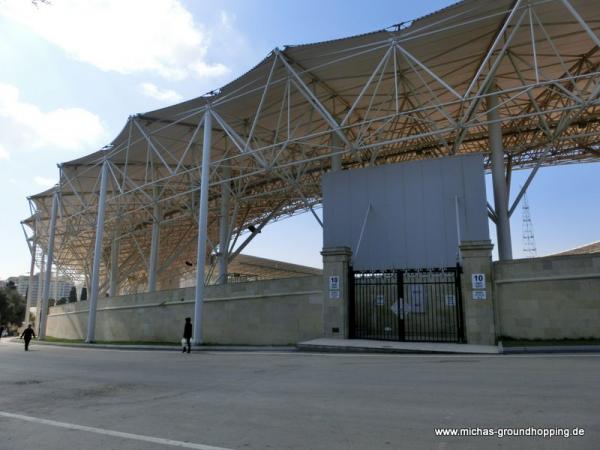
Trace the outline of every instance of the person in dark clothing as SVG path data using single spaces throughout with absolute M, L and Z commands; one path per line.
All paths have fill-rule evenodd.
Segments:
M 4 330 L 4 326 L 0 325 L 0 339 L 2 338 Z
M 32 338 L 32 337 L 36 337 L 36 336 L 32 327 L 30 323 L 27 328 L 28 329 L 25 329 L 20 338 L 24 339 L 25 347 L 25 351 L 28 351 L 29 344 Z
M 187 353 L 190 353 L 191 349 L 192 327 L 191 319 L 192 318 L 188 317 L 185 320 L 186 324 L 185 322 L 183 337 L 186 341 L 187 349 Z M 182 352 L 186 352 L 186 346 L 183 346 L 183 348 Z

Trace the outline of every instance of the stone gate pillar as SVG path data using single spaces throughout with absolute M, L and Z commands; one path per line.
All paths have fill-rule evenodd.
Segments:
M 488 240 L 481 241 L 462 241 L 459 246 L 461 254 L 461 262 L 463 270 L 461 281 L 462 300 L 464 315 L 465 338 L 468 344 L 491 345 L 496 345 L 496 338 L 494 304 L 492 285 L 492 254 L 493 244 Z
M 348 284 L 348 269 L 352 253 L 349 247 L 331 247 L 329 248 L 324 248 L 321 253 L 323 257 L 323 296 L 323 322 L 324 328 L 323 333 L 323 337 L 332 338 L 349 338 L 348 319 L 348 297 L 349 293 Z

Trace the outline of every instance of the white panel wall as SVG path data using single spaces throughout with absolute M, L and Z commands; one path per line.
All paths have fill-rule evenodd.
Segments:
M 353 267 L 361 269 L 411 268 L 454 266 L 457 260 L 458 242 L 455 197 L 458 197 L 461 240 L 489 240 L 483 161 L 481 154 L 463 156 L 411 162 L 346 171 L 329 172 L 323 179 L 324 247 L 348 246 L 353 250 Z M 370 209 L 361 239 L 361 231 L 369 205 Z

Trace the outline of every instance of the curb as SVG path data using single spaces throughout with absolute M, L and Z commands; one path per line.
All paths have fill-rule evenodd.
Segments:
M 509 347 L 503 346 L 503 354 L 542 354 L 565 353 L 600 353 L 600 345 L 574 345 L 570 346 L 539 346 L 517 347 Z
M 344 347 L 321 345 L 311 345 L 299 344 L 297 347 L 298 351 L 302 352 L 335 353 L 363 353 L 386 354 L 411 354 L 415 355 L 420 354 L 460 355 L 485 355 L 494 354 L 494 353 L 462 352 L 437 350 L 403 349 L 392 348 L 360 347 Z M 497 355 L 501 353 L 495 353 Z
M 192 350 L 196 352 L 212 351 L 217 352 L 265 352 L 344 353 L 414 354 L 442 354 L 479 355 L 488 353 L 419 350 L 388 348 L 356 347 L 343 347 L 323 345 L 313 345 L 299 344 L 295 346 L 192 346 Z M 499 342 L 499 355 L 506 354 L 542 354 L 573 353 L 600 353 L 600 345 L 539 346 L 528 346 L 508 347 Z M 163 351 L 179 352 L 182 348 L 178 345 L 145 345 L 72 343 L 50 342 L 36 340 L 31 343 L 35 345 L 75 348 L 119 350 L 125 351 L 130 350 Z M 19 338 L 7 337 L 2 341 L 18 344 L 23 343 Z
M 450 354 L 449 352 L 436 352 L 415 350 L 380 348 L 356 347 L 345 347 L 323 346 L 310 346 L 298 345 L 298 351 L 308 353 L 314 352 L 315 353 L 355 353 L 392 354 Z

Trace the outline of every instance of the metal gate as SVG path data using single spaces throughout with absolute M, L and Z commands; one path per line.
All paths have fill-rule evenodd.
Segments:
M 447 268 L 369 271 L 349 270 L 349 329 L 351 338 L 402 341 L 445 342 L 464 342 L 462 303 L 460 285 L 461 266 Z

